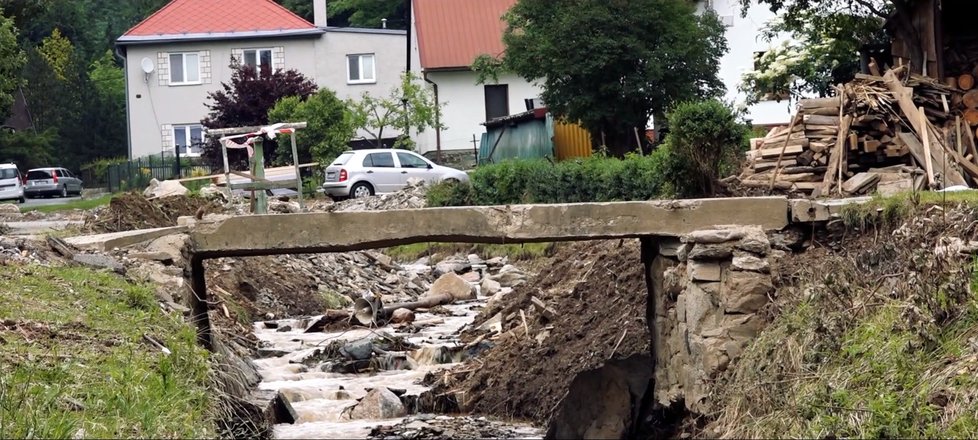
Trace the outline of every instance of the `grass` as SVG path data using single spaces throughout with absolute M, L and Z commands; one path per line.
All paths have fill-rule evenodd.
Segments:
M 456 254 L 476 254 L 484 258 L 503 256 L 507 257 L 512 261 L 524 261 L 553 255 L 556 249 L 557 243 L 494 244 L 435 243 L 416 243 L 383 249 L 383 253 L 391 257 L 396 261 L 405 262 L 412 262 L 423 257 L 432 257 L 434 263 L 448 256 Z
M 214 436 L 212 401 L 207 389 L 211 380 L 208 353 L 196 345 L 194 330 L 178 316 L 164 314 L 156 304 L 152 289 L 148 286 L 131 284 L 112 273 L 79 268 L 22 267 L 7 267 L 0 275 L 0 393 L 0 438 L 133 438 L 198 438 Z M 162 343 L 171 353 L 167 354 L 145 339 L 144 335 Z
M 914 212 L 914 208 L 921 206 L 947 206 L 964 205 L 970 207 L 978 207 L 978 191 L 966 191 L 942 193 L 931 191 L 923 191 L 919 192 L 904 192 L 892 196 L 884 197 L 877 194 L 867 203 L 856 205 L 846 205 L 841 212 L 841 218 L 847 226 L 861 229 L 871 225 L 892 225 L 901 221 Z
M 48 213 L 73 210 L 77 209 L 84 210 L 89 210 L 101 206 L 108 205 L 112 197 L 111 193 L 96 198 L 86 199 L 74 199 L 65 203 L 56 205 L 49 205 L 33 207 L 22 207 L 20 212 L 25 213 L 31 211 L 37 211 L 43 213 Z

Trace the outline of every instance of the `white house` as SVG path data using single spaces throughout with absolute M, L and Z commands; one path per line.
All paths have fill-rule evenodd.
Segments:
M 356 98 L 365 90 L 375 95 L 384 95 L 397 86 L 406 61 L 406 32 L 399 30 L 326 27 L 326 0 L 314 0 L 315 23 L 310 23 L 270 0 L 174 0 L 129 30 L 117 40 L 118 51 L 125 61 L 130 158 L 172 153 L 178 147 L 182 156 L 200 155 L 199 149 L 194 147 L 201 139 L 202 128 L 199 121 L 207 115 L 208 93 L 219 90 L 232 76 L 231 61 L 276 69 L 296 69 L 323 87 L 335 90 L 340 98 Z
M 746 95 L 738 91 L 744 73 L 754 69 L 755 55 L 761 54 L 788 39 L 786 35 L 769 42 L 761 38 L 761 30 L 768 22 L 777 16 L 766 6 L 759 5 L 756 0 L 752 1 L 745 17 L 741 13 L 741 0 L 706 0 L 699 3 L 700 11 L 706 8 L 713 8 L 727 28 L 726 35 L 729 51 L 721 58 L 719 75 L 727 90 L 724 100 L 738 104 L 744 103 Z M 792 107 L 788 100 L 776 101 L 772 100 L 762 102 L 748 107 L 748 116 L 754 124 L 763 126 L 783 124 L 789 122 Z
M 478 139 L 485 130 L 481 123 L 493 118 L 527 111 L 525 100 L 537 98 L 542 89 L 513 74 L 500 75 L 496 82 L 479 85 L 476 80 L 477 76 L 470 68 L 477 56 L 484 54 L 499 56 L 504 52 L 502 37 L 505 26 L 502 16 L 515 4 L 517 0 L 413 0 L 412 17 L 412 46 L 419 57 L 420 75 L 435 88 L 439 102 L 444 103 L 442 122 L 447 128 L 439 131 L 430 130 L 416 136 L 420 151 L 474 149 L 473 139 Z

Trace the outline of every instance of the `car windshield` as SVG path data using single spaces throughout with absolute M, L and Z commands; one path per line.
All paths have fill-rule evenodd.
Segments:
M 42 170 L 33 170 L 28 172 L 27 177 L 28 181 L 29 180 L 51 179 L 51 175 L 50 171 Z
M 17 178 L 18 174 L 17 169 L 13 168 L 2 168 L 4 169 L 0 169 L 0 179 L 10 179 Z
M 343 153 L 333 161 L 333 165 L 338 166 L 342 166 L 346 164 L 354 155 L 353 153 Z

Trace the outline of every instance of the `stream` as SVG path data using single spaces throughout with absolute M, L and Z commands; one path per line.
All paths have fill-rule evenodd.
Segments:
M 461 343 L 459 337 L 462 330 L 472 322 L 488 299 L 481 296 L 475 300 L 443 306 L 451 315 L 438 315 L 417 311 L 415 324 L 422 329 L 415 333 L 403 333 L 389 325 L 372 329 L 356 327 L 334 332 L 303 333 L 304 329 L 318 317 L 299 319 L 284 319 L 274 323 L 280 328 L 288 325 L 292 330 L 283 332 L 269 327 L 263 322 L 254 323 L 254 333 L 267 348 L 284 352 L 283 356 L 254 360 L 262 379 L 259 389 L 277 391 L 288 398 L 298 417 L 296 424 L 279 424 L 274 427 L 274 436 L 281 439 L 296 438 L 367 438 L 374 427 L 397 424 L 418 415 L 380 420 L 350 420 L 348 409 L 367 394 L 368 389 L 383 387 L 404 392 L 402 401 L 421 394 L 430 389 L 420 384 L 426 374 L 450 369 L 459 364 Z M 421 348 L 412 352 L 388 352 L 395 358 L 411 357 L 405 362 L 396 362 L 386 371 L 352 374 L 324 372 L 330 368 L 326 364 L 311 366 L 303 361 L 335 341 L 358 341 L 366 338 L 373 339 L 380 336 L 402 337 Z M 492 421 L 501 424 L 517 438 L 542 438 L 544 433 L 542 429 L 526 424 Z M 468 423 L 460 416 L 452 415 L 423 416 L 445 422 L 458 417 L 458 423 Z M 457 353 L 446 357 L 446 352 Z

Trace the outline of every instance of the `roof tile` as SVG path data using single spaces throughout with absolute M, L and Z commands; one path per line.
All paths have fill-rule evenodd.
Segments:
M 422 68 L 428 69 L 468 68 L 477 56 L 484 54 L 499 56 L 506 50 L 501 39 L 506 26 L 502 17 L 516 2 L 516 0 L 413 0 L 414 13 Z
M 314 25 L 271 0 L 174 0 L 126 32 L 124 36 L 143 36 L 264 31 L 308 29 L 315 29 Z

